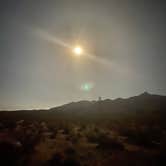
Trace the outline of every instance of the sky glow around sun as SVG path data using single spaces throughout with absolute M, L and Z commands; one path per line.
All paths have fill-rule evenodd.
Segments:
M 76 46 L 73 50 L 73 52 L 74 52 L 76 56 L 78 56 L 82 55 L 83 51 L 83 50 L 80 46 Z

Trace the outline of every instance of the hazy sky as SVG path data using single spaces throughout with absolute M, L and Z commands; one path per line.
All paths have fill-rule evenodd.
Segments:
M 68 102 L 82 100 L 95 100 L 100 96 L 106 98 L 129 97 L 146 91 L 153 93 L 166 95 L 166 2 L 158 0 L 74 0 L 1 0 L 0 3 L 0 109 L 14 109 L 47 108 L 63 104 Z M 80 57 L 76 57 L 70 48 L 66 47 L 66 44 L 73 48 L 78 43 L 84 50 L 84 54 Z

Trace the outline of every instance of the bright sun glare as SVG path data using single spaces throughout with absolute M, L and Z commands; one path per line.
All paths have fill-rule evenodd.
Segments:
M 73 51 L 75 54 L 75 55 L 80 56 L 81 55 L 83 51 L 81 47 L 78 46 L 74 48 Z

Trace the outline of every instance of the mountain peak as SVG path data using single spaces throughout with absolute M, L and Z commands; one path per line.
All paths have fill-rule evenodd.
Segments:
M 148 92 L 146 91 L 144 92 L 137 96 L 145 97 L 150 96 L 152 95 Z
M 142 96 L 147 96 L 152 95 L 146 91 L 141 94 L 139 95 Z

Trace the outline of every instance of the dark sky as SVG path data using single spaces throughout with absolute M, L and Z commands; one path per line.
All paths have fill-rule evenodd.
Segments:
M 95 100 L 100 96 L 106 98 L 129 97 L 146 91 L 153 93 L 166 95 L 166 2 L 158 0 L 95 0 L 12 0 L 0 0 L 0 11 L 0 109 L 16 109 L 47 108 L 63 104 L 68 102 L 82 100 Z M 72 47 L 77 43 L 83 48 L 84 52 L 83 56 L 79 57 L 74 56 L 72 50 L 64 46 L 63 41 Z M 89 55 L 94 55 L 91 59 Z

